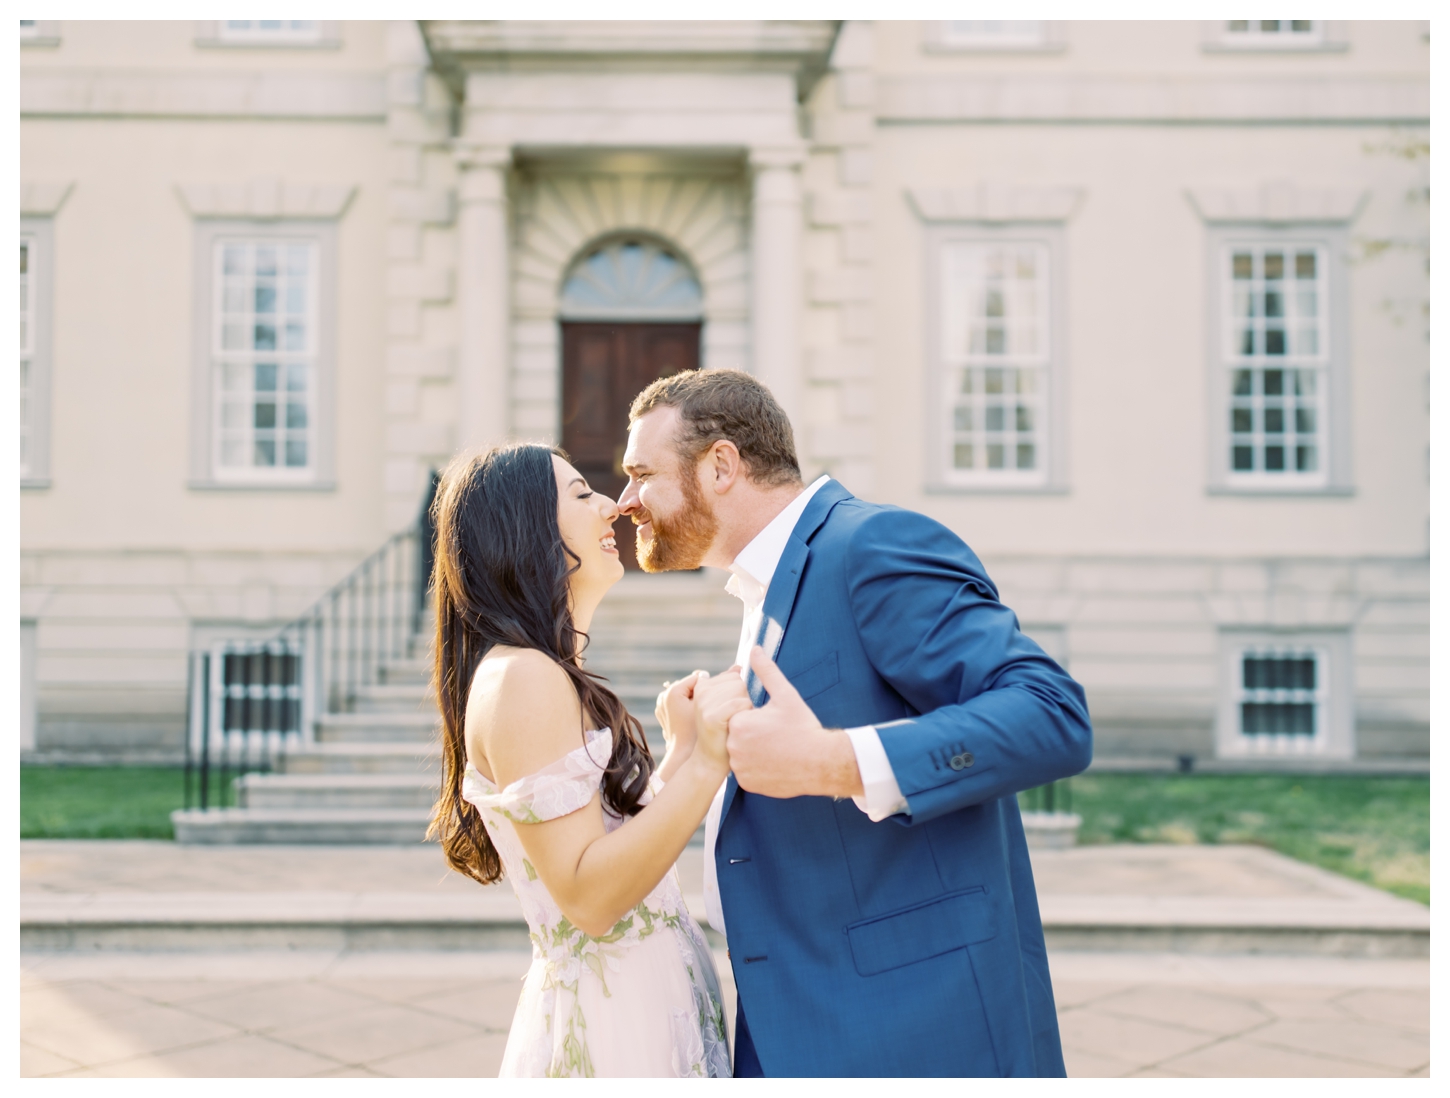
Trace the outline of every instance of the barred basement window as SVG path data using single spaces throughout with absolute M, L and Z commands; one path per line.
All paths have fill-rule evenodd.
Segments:
M 1226 248 L 1226 364 L 1230 377 L 1228 474 L 1233 482 L 1323 484 L 1326 473 L 1324 426 L 1329 356 L 1326 297 L 1327 276 L 1325 248 L 1308 244 L 1235 244 Z
M 222 239 L 215 246 L 212 340 L 215 403 L 214 466 L 217 479 L 275 481 L 309 479 L 313 476 L 317 351 L 317 247 L 311 242 Z
M 1315 749 L 1324 736 L 1324 712 L 1327 701 L 1327 662 L 1321 650 L 1310 648 L 1249 648 L 1241 654 L 1238 699 L 1239 733 L 1252 754 L 1300 754 Z
M 219 694 L 221 707 L 219 728 L 224 732 L 241 732 L 274 735 L 297 733 L 301 731 L 301 659 L 296 653 L 259 648 L 239 651 L 222 648 L 215 653 L 220 672 Z
M 943 411 L 947 418 L 946 481 L 958 484 L 988 483 L 1036 485 L 1046 482 L 1046 452 L 1047 369 L 1050 361 L 1049 251 L 1042 243 L 1006 242 L 949 242 L 942 247 L 942 356 L 947 390 Z

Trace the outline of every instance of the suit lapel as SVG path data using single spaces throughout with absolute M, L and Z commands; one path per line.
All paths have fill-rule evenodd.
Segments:
M 811 552 L 809 542 L 837 503 L 853 497 L 842 485 L 832 479 L 820 488 L 809 502 L 793 530 L 777 566 L 766 595 L 760 626 L 754 642 L 763 647 L 772 660 L 776 659 L 793 609 L 800 582 Z M 745 679 L 751 701 L 758 708 L 767 703 L 768 695 L 751 667 Z M 721 813 L 722 825 L 739 790 L 733 771 L 728 778 Z

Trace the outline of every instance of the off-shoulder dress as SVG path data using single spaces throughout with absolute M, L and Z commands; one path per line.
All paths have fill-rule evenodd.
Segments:
M 719 984 L 713 957 L 699 927 L 687 911 L 675 868 L 605 936 L 590 937 L 567 920 L 526 857 L 512 823 L 542 823 L 584 808 L 599 789 L 613 743 L 608 728 L 587 733 L 584 744 L 543 769 L 500 789 L 470 765 L 464 770 L 462 796 L 477 807 L 523 909 L 529 927 L 533 956 L 509 1033 L 500 1076 L 729 1077 L 730 1061 Z M 625 823 L 605 807 L 603 821 L 608 832 Z M 661 786 L 656 776 L 645 799 L 651 798 Z

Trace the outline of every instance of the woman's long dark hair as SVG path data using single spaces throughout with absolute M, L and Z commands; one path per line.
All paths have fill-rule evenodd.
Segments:
M 577 691 L 587 726 L 612 730 L 613 748 L 601 787 L 604 804 L 623 817 L 635 815 L 655 765 L 640 725 L 598 675 L 582 669 L 578 660 L 588 639 L 573 626 L 568 580 L 582 562 L 565 544 L 558 525 L 558 492 L 551 454 L 563 452 L 536 444 L 515 444 L 457 458 L 442 472 L 432 508 L 438 538 L 432 579 L 436 612 L 436 634 L 433 684 L 442 716 L 442 784 L 428 832 L 439 840 L 451 868 L 487 884 L 503 876 L 502 865 L 475 806 L 462 799 L 461 784 L 467 759 L 464 735 L 466 706 L 474 673 L 484 656 L 497 644 L 541 650 L 565 671 Z

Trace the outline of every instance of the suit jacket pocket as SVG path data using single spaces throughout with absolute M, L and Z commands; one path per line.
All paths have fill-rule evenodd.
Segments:
M 803 699 L 808 699 L 836 685 L 839 681 L 839 664 L 837 652 L 832 651 L 827 656 L 799 672 L 790 673 L 786 676 Z
M 996 935 L 995 919 L 984 887 L 979 886 L 949 894 L 905 909 L 848 925 L 846 929 L 856 968 L 860 975 L 869 976 L 991 939 Z

